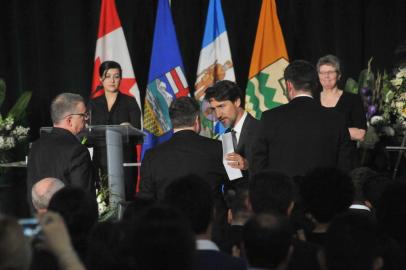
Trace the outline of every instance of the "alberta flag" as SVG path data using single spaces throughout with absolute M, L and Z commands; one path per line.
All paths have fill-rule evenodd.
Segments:
M 169 116 L 168 109 L 171 102 L 178 97 L 189 95 L 189 88 L 183 72 L 183 66 L 169 4 L 168 0 L 159 0 L 155 26 L 152 52 L 149 75 L 144 107 L 144 130 L 147 135 L 144 140 L 142 151 L 143 154 L 155 145 L 160 143 L 170 138 L 172 134 L 172 128 Z
M 103 61 L 110 60 L 118 62 L 122 68 L 122 80 L 120 86 L 120 91 L 125 94 L 133 96 L 141 109 L 140 94 L 135 77 L 126 41 L 119 17 L 116 9 L 115 0 L 102 0 L 97 41 L 93 74 L 91 98 L 94 98 L 104 93 L 103 90 L 98 90 L 98 86 L 100 85 L 99 74 L 99 69 L 100 65 Z
M 249 73 L 249 81 L 247 85 L 245 101 L 246 110 L 259 120 L 263 111 L 273 108 L 288 102 L 285 92 L 285 87 L 283 77 L 283 73 L 288 64 L 288 57 L 281 28 L 278 18 L 275 0 L 263 0 L 260 15 Z
M 213 118 L 209 110 L 205 110 L 208 108 L 208 104 L 203 101 L 205 90 L 216 82 L 222 80 L 226 80 L 235 81 L 235 77 L 227 33 L 221 4 L 221 0 L 210 0 L 207 15 L 204 35 L 202 44 L 202 48 L 199 59 L 197 74 L 197 78 L 195 84 L 195 98 L 201 102 L 202 110 L 203 114 L 201 118 L 202 120 L 202 130 L 201 134 L 207 137 L 213 137 L 217 134 L 221 133 L 225 130 L 222 126 L 220 122 L 213 122 Z

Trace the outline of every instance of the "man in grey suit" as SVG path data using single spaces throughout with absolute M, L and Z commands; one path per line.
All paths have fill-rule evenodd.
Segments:
M 230 166 L 242 170 L 243 174 L 243 179 L 237 182 L 242 185 L 246 186 L 249 175 L 248 172 L 252 158 L 252 144 L 255 139 L 256 133 L 259 127 L 259 121 L 253 117 L 242 108 L 242 92 L 239 86 L 235 83 L 230 81 L 225 80 L 218 82 L 206 90 L 205 98 L 210 104 L 211 111 L 222 124 L 232 132 L 235 137 L 235 153 L 231 153 L 226 156 Z
M 254 174 L 266 168 L 278 171 L 291 176 L 303 175 L 311 169 L 318 167 L 336 167 L 348 171 L 350 167 L 350 139 L 348 130 L 345 126 L 345 118 L 337 112 L 321 106 L 319 102 L 313 99 L 312 94 L 317 89 L 318 75 L 315 68 L 309 62 L 298 60 L 291 63 L 286 69 L 284 73 L 288 95 L 289 103 L 267 111 L 262 114 L 258 136 L 253 146 L 253 168 Z

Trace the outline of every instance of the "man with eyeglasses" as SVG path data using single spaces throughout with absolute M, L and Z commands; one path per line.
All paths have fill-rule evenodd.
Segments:
M 53 123 L 53 127 L 51 132 L 47 134 L 43 134 L 37 141 L 33 143 L 28 156 L 27 190 L 31 192 L 31 188 L 35 183 L 44 178 L 51 177 L 60 179 L 64 184 L 82 188 L 95 196 L 95 176 L 90 156 L 86 147 L 82 145 L 76 136 L 85 126 L 88 116 L 84 100 L 80 95 L 69 93 L 62 93 L 53 100 L 51 106 L 51 116 Z

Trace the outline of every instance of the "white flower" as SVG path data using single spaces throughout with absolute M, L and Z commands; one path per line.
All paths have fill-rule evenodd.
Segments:
M 382 130 L 385 135 L 390 136 L 394 136 L 395 134 L 395 130 L 390 126 L 385 126 Z
M 374 115 L 376 116 L 373 116 L 370 120 L 371 125 L 376 125 L 384 122 L 384 118 L 383 117 L 379 115 Z
M 406 68 L 403 68 L 399 69 L 399 70 L 396 75 L 396 78 L 406 78 Z
M 20 141 L 26 138 L 28 134 L 29 128 L 25 128 L 21 126 L 17 126 L 11 133 L 14 137 L 15 136 L 18 141 Z

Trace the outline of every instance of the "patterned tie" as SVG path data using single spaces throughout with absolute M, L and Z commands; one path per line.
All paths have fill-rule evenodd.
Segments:
M 236 132 L 234 129 L 231 129 L 232 139 L 234 150 L 235 151 L 236 151 L 238 143 L 237 141 Z

